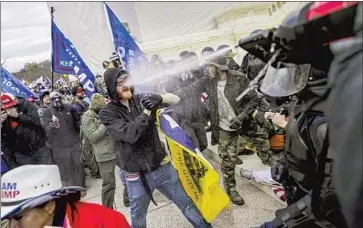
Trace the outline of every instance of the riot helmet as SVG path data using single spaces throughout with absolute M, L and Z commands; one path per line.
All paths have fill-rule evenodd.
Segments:
M 261 92 L 269 96 L 276 97 L 282 97 L 291 96 L 297 94 L 302 91 L 308 91 L 316 95 L 321 96 L 327 91 L 327 76 L 325 72 L 315 69 L 309 64 L 304 64 L 298 65 L 288 63 L 284 67 L 276 68 L 270 65 L 268 68 L 260 88 Z
M 309 75 L 312 67 L 308 64 L 298 65 L 293 64 L 289 64 L 289 66 L 280 68 L 276 68 L 270 65 L 267 70 L 265 76 L 263 80 L 260 88 L 261 92 L 269 96 L 276 97 L 284 97 L 292 95 L 297 93 L 304 89 L 307 83 Z

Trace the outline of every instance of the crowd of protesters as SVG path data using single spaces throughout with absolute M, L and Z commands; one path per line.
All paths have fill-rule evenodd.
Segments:
M 362 3 L 352 3 L 341 6 L 328 2 L 310 5 L 288 15 L 280 27 L 263 33 L 263 39 L 257 39 L 256 30 L 251 33 L 256 41 L 263 41 L 264 45 L 249 45 L 262 53 L 252 52 L 261 59 L 247 53 L 240 65 L 235 62 L 233 51 L 226 45 L 219 46 L 215 51 L 210 47 L 203 48 L 200 58 L 195 52 L 184 51 L 180 53 L 180 60 L 170 60 L 165 64 L 157 55 L 153 56 L 148 67 L 150 75 L 184 66 L 183 70 L 169 71 L 165 81 L 159 82 L 153 93 L 142 93 L 135 91 L 132 73 L 126 71 L 116 53 L 107 61 L 103 61 L 104 75 L 96 77 L 97 93 L 87 98 L 81 85 L 73 85 L 70 90 L 64 84 L 49 92 L 38 84 L 34 91 L 39 95 L 40 101 L 18 98 L 9 93 L 1 93 L 1 182 L 1 227 L 23 228 L 62 227 L 82 228 L 87 227 L 130 227 L 124 215 L 113 209 L 115 190 L 115 167 L 119 166 L 119 176 L 124 186 L 124 206 L 130 208 L 131 228 L 145 228 L 149 202 L 157 203 L 153 197 L 155 188 L 176 205 L 194 228 L 212 227 L 186 193 L 158 132 L 156 124 L 156 110 L 166 108 L 171 116 L 184 130 L 191 140 L 196 152 L 202 152 L 208 149 L 207 131 L 211 131 L 211 145 L 218 145 L 218 153 L 222 160 L 221 167 L 224 188 L 232 202 L 237 205 L 244 205 L 244 199 L 236 190 L 235 167 L 243 162 L 237 155 L 256 151 L 262 163 L 273 167 L 257 171 L 241 170 L 241 175 L 250 179 L 258 180 L 262 171 L 266 177 L 281 184 L 284 189 L 287 207 L 275 211 L 276 218 L 263 224 L 260 228 L 285 227 L 362 227 L 362 177 L 357 170 L 361 170 L 361 130 L 357 124 L 361 123 L 361 97 L 362 71 Z M 79 201 L 86 192 L 86 166 L 93 178 L 102 177 L 102 205 Z M 307 21 L 295 21 L 290 18 L 299 18 L 306 13 L 310 14 Z M 273 45 L 266 47 L 268 40 L 273 39 Z M 277 69 L 272 63 L 278 61 Z M 311 18 L 311 11 L 317 14 Z M 246 150 L 247 143 L 252 145 Z
M 162 104 L 172 111 L 171 115 L 190 138 L 195 149 L 203 153 L 208 147 L 207 131 L 211 131 L 211 145 L 218 145 L 218 153 L 222 159 L 223 185 L 232 202 L 238 205 L 244 205 L 243 197 L 236 191 L 235 166 L 244 162 L 237 155 L 251 155 L 254 147 L 263 164 L 272 165 L 281 157 L 284 130 L 273 123 L 273 119 L 282 115 L 270 112 L 272 108 L 287 105 L 285 101 L 268 100 L 260 92 L 252 91 L 240 102 L 236 102 L 235 98 L 246 89 L 249 83 L 263 63 L 252 61 L 248 54 L 240 65 L 235 62 L 233 53 L 226 44 L 216 48 L 217 55 L 212 47 L 205 47 L 199 56 L 194 52 L 184 51 L 180 53 L 180 60 L 169 60 L 165 64 L 158 55 L 152 56 L 148 69 L 151 74 L 174 68 L 182 64 L 188 66 L 183 72 L 177 72 L 155 88 L 155 94 L 135 94 L 129 79 L 133 77 L 123 67 L 116 55 L 102 63 L 105 70 L 104 75 L 96 75 L 95 86 L 98 92 L 88 99 L 81 84 L 73 85 L 70 89 L 67 83 L 57 84 L 52 92 L 39 85 L 34 91 L 40 97 L 38 101 L 29 101 L 3 92 L 1 97 L 2 103 L 1 119 L 2 125 L 2 157 L 10 170 L 23 165 L 40 164 L 57 165 L 63 187 L 78 186 L 86 188 L 87 167 L 92 178 L 102 178 L 102 205 L 113 210 L 116 189 L 115 170 L 116 166 L 120 168 L 119 176 L 124 186 L 123 201 L 125 207 L 130 207 L 131 223 L 133 228 L 146 227 L 146 214 L 150 201 L 156 204 L 152 194 L 154 190 L 158 190 L 176 204 L 194 227 L 210 227 L 183 189 L 176 171 L 171 164 L 155 125 L 155 111 Z M 280 140 L 277 144 L 273 139 L 278 135 Z M 248 141 L 252 146 L 248 150 Z M 287 110 L 285 106 L 281 109 Z

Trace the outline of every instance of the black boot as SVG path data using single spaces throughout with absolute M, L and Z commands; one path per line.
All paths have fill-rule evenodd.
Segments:
M 227 193 L 233 203 L 237 205 L 244 205 L 244 201 L 243 199 L 236 190 L 232 189 L 234 190 L 229 190 Z
M 128 197 L 128 193 L 127 186 L 124 186 L 123 193 L 123 203 L 124 207 L 130 207 L 130 202 Z
M 239 165 L 243 164 L 243 162 L 238 156 L 237 158 L 237 165 Z
M 238 152 L 238 155 L 253 155 L 254 153 L 255 152 L 249 149 L 244 148 L 242 149 Z

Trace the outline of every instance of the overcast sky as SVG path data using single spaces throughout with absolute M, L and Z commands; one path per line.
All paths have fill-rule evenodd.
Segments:
M 1 2 L 1 62 L 7 60 L 4 66 L 7 70 L 12 72 L 17 71 L 23 68 L 25 63 L 34 61 L 37 62 L 44 60 L 50 60 L 51 56 L 51 27 L 50 14 L 48 10 L 46 2 Z

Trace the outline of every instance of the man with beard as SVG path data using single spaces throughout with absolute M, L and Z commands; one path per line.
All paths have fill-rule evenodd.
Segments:
M 193 144 L 194 148 L 198 149 L 202 152 L 207 148 L 208 142 L 206 132 L 204 126 L 205 112 L 205 108 L 201 101 L 201 93 L 189 94 L 188 98 L 182 101 L 177 105 L 173 109 L 176 115 L 177 121 L 185 132 L 190 138 Z M 190 70 L 187 71 L 180 74 L 179 77 L 172 77 L 166 84 L 166 92 L 173 92 L 185 87 L 187 87 L 201 79 L 203 75 L 202 74 L 199 69 L 198 58 L 194 52 L 190 52 L 187 54 L 188 58 L 184 61 L 186 65 L 190 66 Z
M 174 93 L 182 99 L 188 98 L 191 94 L 205 92 L 209 95 L 210 101 L 209 105 L 211 113 L 211 118 L 212 132 L 219 140 L 218 152 L 222 160 L 223 183 L 226 191 L 233 203 L 240 205 L 244 205 L 244 200 L 236 190 L 235 169 L 237 162 L 237 143 L 239 131 L 249 124 L 250 118 L 256 107 L 258 102 L 256 91 L 250 91 L 240 102 L 236 102 L 236 97 L 247 89 L 249 82 L 246 76 L 239 72 L 229 70 L 227 64 L 227 60 L 224 56 L 219 56 L 207 61 L 207 67 L 211 77 L 205 77 L 197 82 L 185 88 L 179 90 Z
M 74 86 L 71 91 L 72 95 L 73 97 L 74 95 L 74 100 L 73 100 L 71 105 L 75 108 L 82 114 L 86 111 L 87 111 L 89 105 L 84 99 L 86 96 L 85 92 L 83 88 L 79 86 Z
M 146 96 L 142 95 L 134 95 L 133 90 L 128 84 L 130 77 L 127 71 L 122 70 L 118 68 L 110 68 L 104 74 L 107 90 L 111 100 L 100 112 L 100 120 L 104 124 L 110 135 L 116 142 L 117 146 L 117 152 L 121 170 L 125 172 L 127 188 L 129 192 L 131 223 L 133 228 L 146 228 L 146 216 L 148 207 L 151 199 L 155 205 L 156 203 L 151 193 L 156 189 L 167 197 L 179 207 L 192 225 L 199 228 L 212 227 L 204 219 L 189 197 L 186 194 L 180 182 L 178 175 L 169 160 L 164 147 L 161 143 L 155 123 L 155 111 L 161 103 L 171 104 L 176 103 L 180 100 L 171 94 L 160 95 L 154 94 Z
M 49 149 L 46 145 L 46 135 L 41 123 L 36 106 L 30 102 L 22 98 L 18 98 L 9 93 L 1 93 L 1 100 L 2 104 L 1 109 L 1 149 L 4 153 L 4 158 L 10 170 L 18 165 L 39 164 L 51 164 L 52 162 L 51 154 Z
M 79 134 L 81 121 L 81 114 L 75 107 L 65 104 L 63 104 L 61 96 L 58 92 L 51 92 L 50 94 L 51 106 L 45 110 L 43 115 L 44 125 L 48 137 L 48 141 L 53 151 L 55 160 L 59 168 L 61 176 L 65 186 L 85 186 L 85 175 L 82 164 L 80 160 L 81 155 L 80 140 Z

